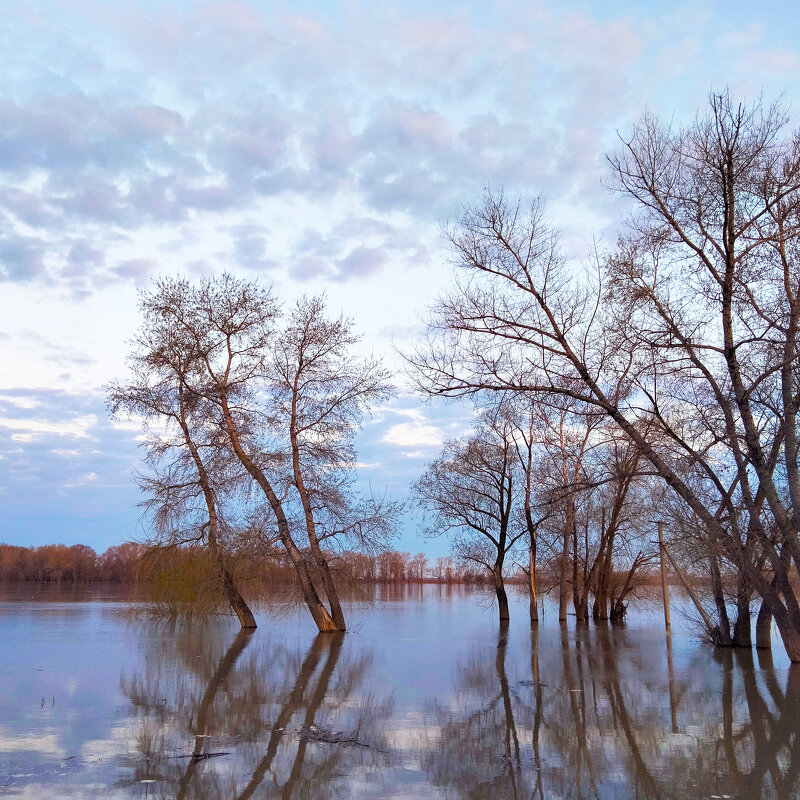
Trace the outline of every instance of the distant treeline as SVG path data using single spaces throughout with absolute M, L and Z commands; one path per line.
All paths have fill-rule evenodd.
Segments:
M 153 548 L 133 541 L 111 547 L 99 555 L 93 548 L 81 544 L 69 546 L 61 544 L 28 547 L 0 544 L 0 581 L 66 583 L 78 584 L 104 582 L 127 584 L 156 582 L 161 583 L 213 569 L 205 552 L 200 548 Z M 331 555 L 331 565 L 341 577 L 355 583 L 437 582 L 444 583 L 484 583 L 484 575 L 446 557 L 440 557 L 430 562 L 424 553 L 413 554 L 389 550 L 375 554 L 348 552 Z M 272 583 L 292 583 L 295 579 L 293 568 L 281 554 L 263 553 L 236 554 L 230 557 L 232 570 L 249 582 Z
M 61 544 L 28 547 L 0 544 L 0 581 L 22 581 L 68 583 L 110 582 L 117 583 L 134 583 L 138 580 L 137 566 L 145 548 L 140 544 L 132 541 L 108 548 L 103 554 L 98 554 L 93 548 L 81 544 L 69 546 Z

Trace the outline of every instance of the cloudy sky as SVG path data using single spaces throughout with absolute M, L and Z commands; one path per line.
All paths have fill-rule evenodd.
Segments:
M 710 89 L 727 86 L 740 98 L 783 96 L 797 119 L 800 60 L 800 10 L 795 0 L 770 3 L 768 12 L 744 2 L 440 2 L 137 2 L 24 0 L 0 5 L 0 541 L 24 544 L 85 542 L 99 549 L 144 534 L 130 474 L 138 459 L 135 428 L 108 420 L 101 386 L 122 372 L 127 339 L 136 327 L 136 291 L 161 274 L 199 276 L 227 269 L 271 283 L 282 299 L 325 290 L 332 309 L 354 317 L 368 347 L 398 365 L 397 353 L 417 334 L 426 303 L 450 278 L 439 229 L 488 185 L 514 195 L 543 195 L 570 253 L 580 260 L 595 235 L 612 244 L 622 211 L 619 199 L 603 190 L 604 156 L 646 107 L 681 124 L 692 118 Z M 400 396 L 370 419 L 360 440 L 363 480 L 401 496 L 444 439 L 469 429 L 469 409 L 423 406 L 399 381 Z M 398 547 L 442 551 L 417 539 L 409 522 Z

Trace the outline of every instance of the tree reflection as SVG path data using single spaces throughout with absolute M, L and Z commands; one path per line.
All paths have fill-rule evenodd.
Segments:
M 318 635 L 304 654 L 242 631 L 224 651 L 212 633 L 186 627 L 175 636 L 160 640 L 147 655 L 144 673 L 122 680 L 122 689 L 130 701 L 139 723 L 136 752 L 127 758 L 134 796 L 211 799 L 334 797 L 345 792 L 344 784 L 357 774 L 380 768 L 386 760 L 378 721 L 390 713 L 391 700 L 381 701 L 360 690 L 371 659 L 365 657 L 353 658 L 346 652 L 342 635 Z
M 434 739 L 438 746 L 422 754 L 423 767 L 435 785 L 452 787 L 458 790 L 457 796 L 467 798 L 516 798 L 530 796 L 523 784 L 521 745 L 514 710 L 523 708 L 518 695 L 509 682 L 506 671 L 506 659 L 508 644 L 508 623 L 500 627 L 493 661 L 484 660 L 478 655 L 460 668 L 456 695 L 463 694 L 469 704 L 463 713 L 453 713 L 444 706 L 436 708 L 441 731 Z
M 544 630 L 532 628 L 529 677 L 514 680 L 523 662 L 508 662 L 508 632 L 501 630 L 492 659 L 484 649 L 458 664 L 452 697 L 434 706 L 435 734 L 428 730 L 422 764 L 430 780 L 448 796 L 468 799 L 569 797 L 578 800 L 598 798 L 650 798 L 657 800 L 728 795 L 737 798 L 797 798 L 800 786 L 800 668 L 792 667 L 785 682 L 766 656 L 759 655 L 759 668 L 754 665 L 752 650 L 697 652 L 688 668 L 676 672 L 672 641 L 668 634 L 665 648 L 637 648 L 621 633 L 606 629 Z

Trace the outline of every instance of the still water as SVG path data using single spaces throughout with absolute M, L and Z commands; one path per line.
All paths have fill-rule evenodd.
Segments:
M 550 605 L 537 631 L 530 631 L 524 597 L 515 600 L 509 630 L 500 633 L 491 603 L 479 592 L 427 586 L 376 589 L 375 601 L 350 605 L 351 632 L 343 636 L 317 636 L 300 610 L 264 609 L 255 634 L 240 633 L 227 617 L 194 624 L 154 623 L 130 613 L 130 605 L 109 590 L 32 596 L 31 587 L 5 589 L 0 596 L 0 797 L 71 798 L 465 798 L 472 800 L 515 798 L 800 798 L 800 672 L 779 653 L 717 651 L 697 640 L 675 610 L 672 636 L 666 636 L 658 608 L 633 613 L 626 627 L 558 625 Z

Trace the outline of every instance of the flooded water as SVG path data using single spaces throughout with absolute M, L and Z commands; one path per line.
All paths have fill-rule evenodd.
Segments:
M 626 627 L 558 625 L 550 606 L 536 631 L 530 631 L 523 597 L 514 602 L 509 629 L 500 633 L 491 603 L 481 594 L 430 586 L 376 591 L 376 601 L 349 606 L 352 631 L 343 636 L 316 636 L 303 611 L 260 613 L 255 634 L 240 633 L 226 617 L 203 624 L 158 624 L 130 615 L 127 605 L 108 590 L 32 596 L 30 586 L 7 590 L 0 599 L 0 796 L 31 798 L 401 798 L 665 798 L 795 798 L 800 796 L 800 671 L 778 653 L 717 651 L 688 634 L 675 610 L 672 636 L 666 636 L 658 609 L 632 616 Z

